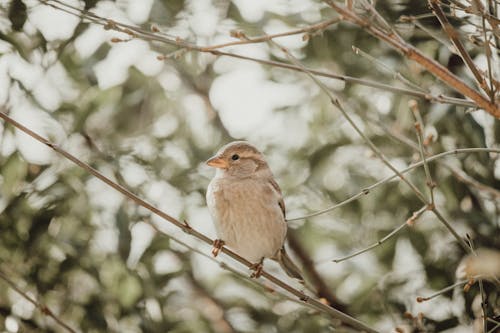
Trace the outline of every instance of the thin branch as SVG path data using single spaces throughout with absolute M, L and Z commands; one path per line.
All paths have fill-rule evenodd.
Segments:
M 462 280 L 460 281 L 459 281 L 454 284 L 444 288 L 433 294 L 425 297 L 419 296 L 416 299 L 416 301 L 420 303 L 426 301 L 430 300 L 447 292 L 454 289 L 456 287 L 464 285 L 468 283 L 470 281 L 468 280 Z
M 226 56 L 251 61 L 271 66 L 302 72 L 309 72 L 317 76 L 325 77 L 339 80 L 350 83 L 358 84 L 375 88 L 395 93 L 399 93 L 428 100 L 430 102 L 434 102 L 472 107 L 478 107 L 474 102 L 441 94 L 435 95 L 429 92 L 422 92 L 410 89 L 397 87 L 369 80 L 362 79 L 345 75 L 341 75 L 312 69 L 276 61 L 261 59 L 220 51 L 212 51 L 211 53 L 218 56 Z
M 34 139 L 47 146 L 82 168 L 115 190 L 119 192 L 137 204 L 145 208 L 154 214 L 169 222 L 187 233 L 207 244 L 212 245 L 214 241 L 204 234 L 192 228 L 186 221 L 182 222 L 167 214 L 155 207 L 104 175 L 97 170 L 63 149 L 13 119 L 5 113 L 0 111 L 0 118 L 30 136 Z M 303 302 L 312 305 L 320 311 L 329 315 L 330 317 L 338 319 L 347 324 L 355 328 L 369 332 L 378 332 L 360 321 L 322 303 L 318 300 L 314 299 L 280 279 L 271 274 L 266 271 L 262 271 L 262 276 L 272 283 L 287 291 L 295 296 Z M 253 268 L 253 263 L 240 256 L 228 248 L 224 247 L 220 250 L 234 260 L 239 262 L 249 268 Z
M 417 211 L 413 213 L 411 217 L 406 220 L 405 222 L 381 239 L 375 243 L 361 250 L 355 252 L 347 256 L 337 259 L 332 260 L 333 262 L 338 263 L 350 259 L 359 255 L 367 252 L 381 245 L 394 236 L 406 227 L 414 225 L 416 220 L 428 209 L 427 204 Z
M 269 41 L 273 39 L 283 37 L 304 33 L 310 34 L 325 30 L 328 27 L 339 22 L 341 20 L 339 18 L 335 18 L 327 20 L 301 28 L 281 33 L 273 34 L 243 39 L 240 39 L 236 41 L 210 46 L 202 47 L 200 49 L 201 52 L 210 52 L 214 50 L 231 46 L 240 45 L 259 43 Z M 239 32 L 238 31 L 234 33 L 234 37 L 238 37 Z
M 397 175 L 393 174 L 363 189 L 358 193 L 344 200 L 339 203 L 318 211 L 305 215 L 298 217 L 287 218 L 287 221 L 293 221 L 311 218 L 317 216 L 327 213 L 343 206 L 351 202 L 356 200 L 361 197 L 370 193 L 370 191 L 380 186 L 389 182 L 398 177 Z M 500 149 L 490 148 L 462 148 L 443 152 L 426 158 L 428 163 L 442 158 L 450 155 L 454 155 L 466 153 L 478 153 L 485 152 L 496 153 L 500 153 Z M 400 170 L 400 173 L 404 174 L 421 166 L 423 166 L 423 160 L 418 162 L 414 163 L 404 169 Z
M 494 320 L 490 318 L 487 318 L 487 321 L 489 321 L 495 324 L 495 326 L 486 333 L 491 333 L 498 332 L 497 329 L 500 328 L 500 322 Z
M 30 296 L 26 293 L 20 288 L 7 276 L 7 274 L 0 270 L 0 278 L 4 280 L 9 286 L 24 298 L 31 303 L 38 309 L 39 309 L 41 313 L 52 318 L 56 323 L 67 331 L 73 333 L 77 332 L 56 315 L 54 313 L 49 307 L 39 302 L 35 299 Z
M 370 62 L 374 63 L 379 67 L 393 76 L 393 78 L 400 81 L 406 85 L 415 89 L 418 91 L 425 92 L 423 88 L 412 82 L 401 74 L 401 73 L 394 70 L 375 57 L 372 56 L 366 52 L 357 47 L 353 46 L 352 48 L 355 53 L 363 57 L 367 58 Z
M 144 220 L 144 222 L 152 226 L 154 230 L 160 234 L 181 245 L 187 249 L 191 252 L 195 253 L 217 264 L 221 269 L 226 271 L 234 275 L 243 281 L 257 285 L 264 291 L 272 293 L 277 295 L 281 298 L 307 307 L 313 310 L 322 312 L 318 308 L 311 304 L 305 303 L 301 300 L 290 296 L 284 293 L 277 290 L 271 288 L 263 284 L 252 278 L 247 274 L 245 274 L 208 254 L 198 249 L 179 239 L 174 237 L 167 233 L 161 230 L 153 223 L 149 220 Z
M 377 22 L 381 27 L 381 28 L 385 30 L 387 34 L 396 34 L 396 32 L 394 29 L 385 19 L 375 8 L 371 3 L 366 0 L 360 0 L 362 5 L 364 9 L 369 11 L 375 18 Z
M 495 200 L 500 203 L 500 191 L 492 187 L 486 185 L 478 181 L 470 176 L 464 171 L 459 169 L 448 163 L 444 162 L 443 161 L 443 165 L 451 171 L 458 180 L 476 189 L 481 192 L 485 193 L 493 199 L 491 200 Z
M 499 18 L 495 15 L 491 15 L 491 14 L 484 11 L 484 9 L 482 6 L 478 8 L 483 8 L 483 10 L 479 10 L 480 15 L 485 17 L 488 21 L 491 27 L 495 30 L 500 24 L 500 18 Z M 461 10 L 469 14 L 476 14 L 477 16 L 477 11 L 474 10 L 472 6 L 467 6 L 456 0 L 450 0 L 454 7 L 450 6 L 455 10 Z
M 357 256 L 367 252 L 381 245 L 409 225 L 405 222 L 398 227 L 392 231 L 387 235 L 386 236 L 375 243 L 361 250 L 355 252 L 349 255 L 336 259 L 331 260 L 336 263 L 339 263 Z
M 492 102 L 495 102 L 495 99 L 496 91 L 493 77 L 491 63 L 491 59 L 492 53 L 490 48 L 489 45 L 487 34 L 486 25 L 486 19 L 484 15 L 482 15 L 481 19 L 483 35 L 484 43 L 485 54 L 487 61 L 487 67 L 488 75 L 490 86 L 490 98 Z M 477 7 L 481 9 L 482 5 L 480 1 L 476 0 L 474 2 Z
M 453 54 L 458 54 L 455 48 L 447 41 L 438 36 L 433 32 L 427 28 L 422 24 L 421 24 L 416 16 L 402 16 L 398 19 L 402 22 L 410 22 L 415 26 L 443 45 Z M 433 13 L 428 15 L 434 17 Z M 423 16 L 426 17 L 428 16 Z
M 500 191 L 493 188 L 478 181 L 470 176 L 462 170 L 455 167 L 445 161 L 438 159 L 437 163 L 442 165 L 451 171 L 457 179 L 465 184 L 470 186 L 474 188 L 478 191 L 489 197 L 493 200 L 498 200 L 500 203 Z M 391 137 L 400 142 L 406 145 L 416 151 L 420 150 L 419 146 L 412 141 L 412 140 L 398 132 L 390 128 L 384 123 L 376 119 L 369 117 L 367 118 L 378 126 Z M 426 154 L 426 160 L 430 156 Z
M 442 26 L 445 32 L 454 45 L 458 52 L 460 56 L 469 69 L 473 74 L 480 87 L 491 97 L 491 90 L 489 89 L 483 76 L 479 71 L 461 41 L 458 37 L 458 34 L 451 24 L 449 22 L 440 5 L 438 0 L 428 0 L 429 4 Z
M 423 128 L 423 123 L 418 106 L 417 102 L 413 100 L 409 100 L 409 105 L 416 122 L 415 127 L 416 132 L 419 146 L 419 150 L 421 158 L 424 164 L 424 169 L 427 181 L 426 182 L 427 186 L 429 189 L 430 201 L 430 205 L 433 206 L 435 205 L 434 193 L 434 189 L 436 186 L 432 178 L 426 158 L 426 154 L 423 142 L 422 134 Z
M 343 19 L 359 26 L 378 39 L 385 42 L 411 60 L 415 61 L 443 82 L 474 101 L 478 107 L 482 108 L 495 117 L 500 118 L 500 107 L 490 101 L 482 94 L 469 86 L 461 79 L 451 72 L 445 67 L 433 59 L 428 57 L 412 45 L 405 42 L 399 35 L 395 34 L 389 35 L 375 26 L 365 19 L 359 16 L 353 11 L 330 0 L 322 0 L 326 3 L 338 13 L 340 14 Z
M 430 209 L 434 214 L 441 222 L 452 234 L 462 247 L 465 251 L 470 252 L 471 250 L 467 243 L 465 241 L 457 232 L 451 225 L 450 223 L 441 213 L 436 207 L 436 206 L 429 205 Z
M 338 98 L 333 96 L 324 83 L 322 82 L 309 72 L 305 72 L 329 98 L 332 104 L 340 110 L 344 117 L 358 134 L 378 157 L 381 159 L 384 164 L 388 167 L 407 184 L 424 204 L 428 205 L 445 227 L 449 230 L 459 243 L 463 247 L 465 251 L 470 251 L 466 242 L 462 239 L 451 225 L 437 209 L 436 207 L 429 204 L 421 191 L 393 166 L 385 156 L 378 148 L 356 124 L 348 114 L 340 102 Z M 298 66 L 302 66 L 302 64 L 289 52 L 287 48 L 278 45 L 274 40 L 269 41 L 280 48 L 290 60 Z
M 332 104 L 338 108 L 341 112 L 346 120 L 349 122 L 352 127 L 365 142 L 375 154 L 382 162 L 405 182 L 415 193 L 421 200 L 425 201 L 425 198 L 418 188 L 413 184 L 401 173 L 393 166 L 385 156 L 378 148 L 368 137 L 357 125 L 349 115 L 340 102 L 338 98 L 333 95 L 323 82 L 316 78 L 313 74 L 309 72 L 304 69 L 306 74 L 310 77 L 323 92 L 327 94 Z M 297 66 L 303 67 L 301 63 L 290 53 L 288 49 L 284 47 L 279 45 L 276 42 L 272 41 L 270 42 L 280 48 L 293 63 Z
M 481 299 L 481 304 L 483 327 L 483 332 L 487 332 L 487 302 L 486 297 L 484 289 L 483 280 L 481 277 L 477 277 L 478 282 L 480 291 Z M 467 234 L 467 239 L 470 247 L 474 256 L 477 256 L 477 253 L 475 251 L 475 247 L 473 243 L 473 241 L 469 234 Z
M 42 3 L 55 9 L 63 11 L 71 15 L 86 19 L 105 28 L 125 33 L 129 36 L 133 35 L 134 38 L 139 38 L 148 41 L 154 41 L 163 43 L 181 48 L 181 52 L 191 51 L 206 52 L 210 53 L 216 56 L 226 56 L 255 62 L 276 67 L 302 72 L 304 72 L 303 68 L 281 62 L 255 58 L 217 50 L 210 50 L 211 46 L 199 46 L 176 37 L 165 34 L 155 33 L 130 25 L 107 19 L 99 16 L 89 11 L 85 11 L 56 0 L 49 0 L 56 3 L 50 3 L 44 0 Z M 424 99 L 436 103 L 442 103 L 472 107 L 477 107 L 476 103 L 464 99 L 447 96 L 441 94 L 435 95 L 429 92 L 421 92 L 409 89 L 395 87 L 377 82 L 353 77 L 320 71 L 306 68 L 307 70 L 315 75 L 340 80 L 350 83 L 363 85 L 395 93 L 399 93 Z M 162 55 L 159 59 L 163 60 L 168 57 Z M 70 8 L 70 10 L 60 7 L 63 6 Z

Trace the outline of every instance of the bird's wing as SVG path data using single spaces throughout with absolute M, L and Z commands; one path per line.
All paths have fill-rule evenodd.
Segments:
M 282 194 L 281 190 L 277 182 L 272 178 L 269 181 L 272 187 L 279 195 L 279 199 L 278 203 L 282 211 L 283 215 L 286 221 L 285 205 Z

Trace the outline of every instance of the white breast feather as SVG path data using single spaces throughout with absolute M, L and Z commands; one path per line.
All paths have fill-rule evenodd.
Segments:
M 286 235 L 286 223 L 281 209 L 278 204 L 280 196 L 269 182 L 264 181 L 247 180 L 229 181 L 216 176 L 211 182 L 207 191 L 207 203 L 214 222 L 218 238 L 222 239 L 226 245 L 251 262 L 258 262 L 262 257 L 272 258 L 282 246 Z

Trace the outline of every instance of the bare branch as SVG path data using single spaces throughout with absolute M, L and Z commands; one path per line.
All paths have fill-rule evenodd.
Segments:
M 421 117 L 417 102 L 413 100 L 409 100 L 409 105 L 412 112 L 416 121 L 415 126 L 419 147 L 419 150 L 421 158 L 424 163 L 424 169 L 427 181 L 426 184 L 429 189 L 430 199 L 430 205 L 433 206 L 435 205 L 434 196 L 434 192 L 435 184 L 432 178 L 426 158 L 426 154 L 423 142 L 422 134 L 423 130 L 423 126 L 422 117 Z
M 289 36 L 298 34 L 307 33 L 303 37 L 308 36 L 308 34 L 320 32 L 324 30 L 328 27 L 339 22 L 341 20 L 338 18 L 334 18 L 301 28 L 281 33 L 267 35 L 256 37 L 241 39 L 237 41 L 221 44 L 210 46 L 203 47 L 199 50 L 202 52 L 210 52 L 214 50 L 231 46 L 249 44 L 259 43 L 269 41 L 276 38 Z M 238 37 L 239 32 L 235 32 L 233 37 Z
M 345 110 L 338 98 L 333 96 L 324 83 L 317 79 L 314 75 L 309 72 L 305 72 L 329 98 L 332 104 L 338 108 L 353 128 L 363 139 L 370 148 L 382 161 L 389 168 L 407 184 L 424 204 L 428 205 L 430 210 L 435 214 L 442 223 L 452 234 L 465 251 L 471 251 L 467 244 L 462 237 L 460 237 L 456 231 L 441 213 L 437 209 L 435 206 L 429 204 L 421 191 L 393 166 L 385 156 L 360 128 L 355 123 Z M 303 66 L 285 47 L 278 45 L 275 41 L 271 40 L 270 42 L 279 47 L 294 64 L 298 66 Z
M 186 222 L 182 222 L 167 214 L 155 207 L 104 175 L 97 170 L 55 144 L 44 138 L 13 119 L 5 113 L 0 110 L 0 118 L 30 136 L 34 139 L 46 145 L 91 174 L 115 190 L 119 192 L 137 204 L 145 208 L 154 214 L 169 222 L 187 233 L 207 244 L 212 245 L 214 241 L 204 234 L 194 229 Z M 369 332 L 378 332 L 360 321 L 337 310 L 324 304 L 318 300 L 314 299 L 280 279 L 271 274 L 266 271 L 262 271 L 262 276 L 272 283 L 289 292 L 303 302 L 311 305 L 320 311 L 329 315 L 330 317 L 338 319 L 347 324 L 355 328 Z M 221 247 L 221 251 L 233 259 L 239 262 L 250 269 L 254 264 L 225 247 Z
M 428 209 L 427 204 L 417 211 L 413 213 L 411 217 L 407 219 L 408 220 L 392 231 L 384 237 L 375 243 L 361 250 L 355 252 L 347 256 L 337 259 L 332 260 L 333 262 L 338 263 L 350 259 L 359 255 L 367 252 L 381 245 L 394 236 L 406 227 L 414 225 L 416 220 Z
M 486 23 L 486 19 L 483 14 L 481 20 L 482 25 L 483 37 L 483 44 L 487 61 L 487 67 L 488 75 L 490 86 L 490 97 L 492 102 L 495 102 L 496 88 L 492 72 L 492 68 L 491 61 L 492 54 L 489 43 L 487 35 Z M 481 9 L 482 5 L 480 1 L 476 0 L 474 2 L 476 6 Z M 480 11 L 483 12 L 483 10 Z
M 416 299 L 419 303 L 430 300 L 447 292 L 454 289 L 456 287 L 461 286 L 467 284 L 469 280 L 461 280 L 463 281 L 459 281 L 452 285 L 446 287 L 431 295 L 425 297 L 421 296 L 418 296 Z
M 451 24 L 449 22 L 440 5 L 439 4 L 438 0 L 429 0 L 429 4 L 442 26 L 445 32 L 454 45 L 458 52 L 460 56 L 464 62 L 473 74 L 480 87 L 485 91 L 488 95 L 493 100 L 491 93 L 492 93 L 488 87 L 484 78 L 475 65 L 472 59 L 465 48 L 461 41 L 458 37 L 458 34 Z
M 500 118 L 500 106 L 488 100 L 485 96 L 469 86 L 458 77 L 452 73 L 445 67 L 433 59 L 426 56 L 419 50 L 413 46 L 407 43 L 397 34 L 393 34 L 389 35 L 366 20 L 357 15 L 355 12 L 330 0 L 323 0 L 332 8 L 341 15 L 343 19 L 359 26 L 372 35 L 380 40 L 385 42 L 408 58 L 418 63 L 442 81 L 462 94 L 470 98 L 476 103 L 478 107 L 482 108 L 495 117 Z
M 401 74 L 400 72 L 397 72 L 388 66 L 386 65 L 375 57 L 372 56 L 366 52 L 357 47 L 353 46 L 353 51 L 357 54 L 361 55 L 363 57 L 367 58 L 369 61 L 374 63 L 384 70 L 392 75 L 394 79 L 396 79 L 400 81 L 406 85 L 415 89 L 418 91 L 425 92 L 423 88 L 412 82 Z
M 476 278 L 478 281 L 480 291 L 481 299 L 481 305 L 483 324 L 483 332 L 487 332 L 487 320 L 486 322 L 487 314 L 487 302 L 485 293 L 484 289 L 483 280 L 480 276 Z M 467 239 L 470 247 L 474 256 L 478 256 L 477 255 L 473 241 L 469 234 L 467 234 Z
M 334 210 L 360 198 L 361 197 L 370 193 L 370 191 L 380 186 L 389 182 L 398 177 L 396 174 L 394 174 L 383 179 L 365 188 L 358 193 L 334 205 L 310 214 L 298 217 L 287 218 L 287 221 L 292 221 L 305 219 L 310 218 L 324 214 Z M 428 163 L 442 158 L 450 155 L 454 155 L 466 153 L 478 153 L 483 152 L 500 153 L 500 149 L 490 148 L 462 148 L 443 152 L 426 158 Z M 421 166 L 423 166 L 423 161 L 419 161 L 411 165 L 404 169 L 400 170 L 400 173 L 404 174 Z
M 204 52 L 210 53 L 216 56 L 226 56 L 255 62 L 276 67 L 297 71 L 304 72 L 303 68 L 281 62 L 255 58 L 217 50 L 210 50 L 211 46 L 199 46 L 176 37 L 163 33 L 159 33 L 156 27 L 152 32 L 140 28 L 101 17 L 89 11 L 85 11 L 56 0 L 47 0 L 42 3 L 83 19 L 86 19 L 105 28 L 126 33 L 129 37 L 133 32 L 134 38 L 138 38 L 152 42 L 159 42 L 177 47 L 181 49 L 173 52 L 169 55 L 160 56 L 160 60 L 164 60 L 183 52 L 191 51 Z M 377 82 L 358 78 L 315 70 L 306 68 L 307 70 L 315 75 L 336 79 L 351 83 L 359 84 L 395 93 L 399 93 L 420 98 L 436 103 L 442 103 L 472 107 L 477 107 L 474 102 L 463 99 L 442 95 L 434 95 L 428 92 L 422 92 L 404 88 L 395 87 Z
M 73 333 L 77 332 L 56 315 L 54 313 L 49 307 L 39 302 L 35 299 L 30 296 L 26 293 L 20 288 L 7 276 L 7 274 L 0 270 L 0 278 L 4 280 L 9 286 L 24 298 L 31 303 L 38 309 L 39 309 L 41 313 L 52 318 L 56 323 L 67 331 Z
M 443 165 L 451 171 L 458 180 L 468 185 L 473 187 L 479 191 L 486 194 L 498 202 L 500 202 L 500 191 L 496 189 L 486 185 L 478 181 L 470 176 L 465 172 L 455 167 L 448 163 L 444 162 L 443 161 Z

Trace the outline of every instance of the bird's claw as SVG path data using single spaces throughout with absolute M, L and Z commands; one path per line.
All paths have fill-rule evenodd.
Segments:
M 217 257 L 221 250 L 221 249 L 225 244 L 225 242 L 223 240 L 219 239 L 215 239 L 213 243 L 213 247 L 211 252 L 214 257 Z
M 251 271 L 252 269 L 253 271 L 251 275 L 251 278 L 258 278 L 262 275 L 263 269 L 263 263 L 262 261 L 251 265 L 250 267 Z

